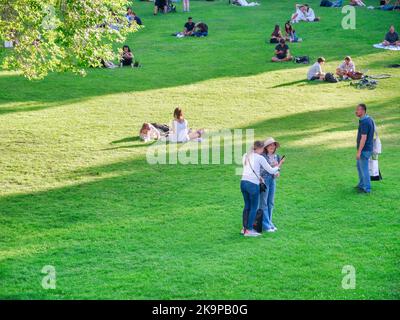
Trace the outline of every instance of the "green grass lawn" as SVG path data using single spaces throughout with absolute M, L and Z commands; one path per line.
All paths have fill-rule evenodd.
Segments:
M 400 63 L 400 52 L 374 49 L 372 45 L 381 41 L 392 23 L 399 29 L 400 13 L 358 8 L 356 30 L 341 29 L 341 9 L 319 7 L 317 0 L 309 1 L 322 22 L 294 25 L 304 43 L 289 44 L 293 55 L 309 55 L 313 60 L 322 55 L 327 59 L 326 70 L 333 71 L 345 55 L 351 55 L 359 69 L 368 69 L 370 74 L 390 73 L 393 78 L 381 80 L 376 90 L 356 90 L 346 82 L 335 84 L 303 82 L 308 66 L 269 63 L 275 46 L 264 43 L 277 21 L 283 25 L 293 11 L 294 1 L 263 1 L 257 9 L 228 6 L 226 1 L 191 1 L 191 14 L 195 21 L 203 20 L 209 25 L 210 37 L 199 39 L 176 39 L 169 34 L 181 30 L 188 14 L 181 13 L 152 17 L 152 3 L 135 2 L 134 8 L 144 20 L 145 28 L 129 37 L 128 42 L 143 67 L 138 69 L 89 70 L 86 78 L 70 74 L 51 74 L 44 80 L 30 82 L 15 72 L 0 71 L 0 299 L 396 299 L 400 299 L 400 194 L 399 190 L 400 172 L 400 69 L 386 69 L 387 64 Z M 280 141 L 287 160 L 278 184 L 274 220 L 280 231 L 248 240 L 239 235 L 243 202 L 239 187 L 240 177 L 235 174 L 236 165 L 149 165 L 146 161 L 147 145 L 137 140 L 139 126 L 145 121 L 169 122 L 175 106 L 182 106 L 192 128 L 203 127 L 210 132 L 220 129 L 255 128 L 256 139 L 272 136 Z M 358 122 L 354 115 L 355 105 L 364 101 L 379 126 L 384 152 L 379 159 L 384 181 L 373 183 L 373 193 L 367 197 L 352 191 L 357 182 L 355 162 L 355 139 Z M 43 290 L 41 268 L 46 265 L 55 266 L 57 274 L 57 289 Z M 356 267 L 356 290 L 342 290 L 342 268 L 345 264 Z

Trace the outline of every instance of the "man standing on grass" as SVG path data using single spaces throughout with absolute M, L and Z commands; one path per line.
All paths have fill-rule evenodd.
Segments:
M 367 108 L 365 104 L 362 103 L 357 106 L 355 114 L 359 119 L 359 124 L 357 138 L 357 152 L 356 156 L 357 162 L 357 167 L 359 178 L 359 182 L 356 188 L 358 192 L 363 193 L 370 193 L 371 189 L 370 181 L 369 166 L 369 160 L 372 155 L 373 149 L 373 142 L 374 132 L 375 128 L 373 119 L 366 114 Z

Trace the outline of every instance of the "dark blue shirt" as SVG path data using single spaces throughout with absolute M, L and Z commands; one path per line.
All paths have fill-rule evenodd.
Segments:
M 372 118 L 367 115 L 363 116 L 365 117 L 360 118 L 359 123 L 357 138 L 357 151 L 360 145 L 361 135 L 367 135 L 367 138 L 364 147 L 361 151 L 373 151 L 373 147 L 374 127 L 374 123 Z

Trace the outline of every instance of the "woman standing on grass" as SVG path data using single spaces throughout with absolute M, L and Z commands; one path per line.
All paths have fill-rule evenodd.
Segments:
M 243 155 L 243 172 L 240 186 L 244 201 L 243 218 L 243 227 L 241 234 L 248 237 L 253 237 L 261 235 L 252 228 L 255 220 L 257 210 L 259 205 L 260 191 L 260 183 L 263 181 L 260 175 L 261 169 L 262 168 L 271 174 L 276 174 L 284 161 L 283 158 L 275 167 L 271 167 L 265 158 L 261 154 L 263 153 L 265 145 L 262 141 L 255 141 L 250 151 Z
M 276 185 L 276 178 L 278 178 L 280 174 L 279 170 L 274 175 L 265 170 L 261 169 L 261 176 L 264 181 L 266 188 L 265 192 L 262 192 L 260 198 L 260 209 L 263 210 L 263 216 L 262 225 L 263 231 L 269 232 L 273 232 L 278 231 L 272 221 L 272 214 L 274 206 L 274 201 Z M 266 160 L 271 167 L 274 168 L 278 166 L 282 159 L 276 152 L 280 145 L 279 143 L 272 138 L 267 138 L 264 142 L 265 147 L 262 155 Z

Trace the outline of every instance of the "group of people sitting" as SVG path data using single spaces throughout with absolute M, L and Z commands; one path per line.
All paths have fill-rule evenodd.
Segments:
M 363 73 L 356 71 L 355 64 L 350 56 L 346 56 L 343 61 L 336 70 L 336 74 L 341 80 L 356 79 L 360 79 Z M 322 81 L 326 80 L 327 73 L 324 72 L 322 68 L 326 61 L 324 57 L 319 57 L 315 63 L 310 67 L 307 73 L 307 79 L 310 81 L 319 80 L 317 81 Z
M 131 24 L 135 22 L 139 25 L 142 25 L 142 21 L 140 17 L 136 15 L 136 14 L 132 9 L 131 7 L 128 7 L 126 17 L 128 21 L 128 25 L 131 26 Z
M 175 36 L 179 38 L 191 36 L 200 37 L 204 37 L 208 36 L 208 25 L 203 22 L 199 22 L 197 23 L 193 22 L 193 18 L 189 17 L 187 21 L 184 25 L 183 31 L 181 32 L 174 33 L 173 36 Z
M 270 38 L 270 43 L 279 43 L 280 40 L 283 39 L 290 42 L 300 42 L 303 40 L 302 39 L 298 37 L 295 30 L 292 26 L 289 20 L 285 24 L 285 35 L 282 34 L 280 27 L 278 24 L 276 24 Z
M 243 218 L 243 226 L 241 232 L 245 237 L 253 237 L 260 236 L 262 232 L 274 232 L 278 230 L 272 221 L 272 215 L 273 211 L 276 186 L 276 180 L 280 175 L 280 170 L 286 158 L 277 154 L 277 150 L 281 145 L 271 137 L 263 141 L 255 141 L 250 151 L 243 155 L 243 171 L 240 186 L 244 201 Z M 256 220 L 256 216 L 262 218 Z
M 139 133 L 139 136 L 142 141 L 147 142 L 154 140 L 163 140 L 175 143 L 184 143 L 189 141 L 194 140 L 200 141 L 204 133 L 204 129 L 193 130 L 189 127 L 188 122 L 184 117 L 182 109 L 177 107 L 173 113 L 173 119 L 170 125 L 161 124 L 153 123 L 143 123 Z
M 291 23 L 297 23 L 301 21 L 309 22 L 313 22 L 320 21 L 320 18 L 315 16 L 314 10 L 307 4 L 296 4 L 295 6 L 296 12 L 292 15 L 291 19 Z

